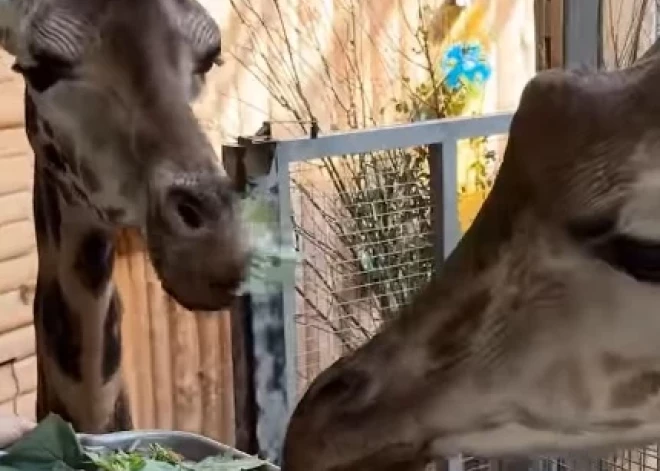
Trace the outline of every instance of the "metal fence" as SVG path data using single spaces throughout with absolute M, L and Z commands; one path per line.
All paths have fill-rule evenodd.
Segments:
M 430 277 L 433 270 L 453 248 L 461 234 L 458 212 L 458 148 L 461 140 L 506 134 L 511 117 L 509 113 L 482 117 L 437 120 L 323 136 L 313 139 L 278 141 L 275 148 L 280 210 L 284 238 L 294 236 L 295 244 L 302 257 L 294 285 L 286 288 L 284 295 L 288 306 L 287 327 L 290 344 L 291 393 L 297 398 L 318 373 L 345 353 L 357 348 L 398 312 Z M 500 138 L 481 147 L 490 156 L 505 147 Z
M 431 199 L 425 148 L 405 150 L 399 149 L 322 159 L 291 165 L 291 191 L 297 249 L 302 255 L 296 286 L 297 360 L 298 392 L 302 391 L 313 377 L 344 353 L 354 350 L 374 334 L 381 324 L 394 316 L 429 277 L 434 266 L 431 219 Z
M 257 410 L 255 426 L 260 455 L 277 463 L 287 420 L 301 394 L 318 373 L 342 355 L 358 347 L 401 308 L 429 278 L 434 267 L 440 266 L 459 240 L 462 231 L 458 213 L 460 191 L 457 185 L 459 142 L 466 139 L 507 134 L 512 114 L 497 114 L 483 117 L 437 120 L 308 138 L 270 142 L 272 165 L 261 166 L 270 170 L 252 181 L 253 189 L 268 197 L 279 215 L 274 228 L 287 243 L 294 243 L 303 257 L 294 279 L 280 294 L 266 297 L 252 296 L 250 300 L 254 394 Z M 509 461 L 460 456 L 449 460 L 450 471 L 503 470 L 511 471 L 616 470 L 660 470 L 657 446 L 612 454 L 608 459 L 572 459 L 547 457 Z M 503 152 L 506 143 L 501 138 L 484 147 L 491 155 Z
M 269 201 L 279 216 L 272 227 L 285 244 L 294 243 L 304 256 L 295 278 L 277 295 L 251 294 L 241 308 L 250 338 L 243 347 L 251 350 L 247 375 L 252 379 L 252 390 L 246 395 L 254 398 L 254 427 L 258 451 L 264 457 L 277 463 L 288 417 L 309 381 L 339 356 L 359 346 L 404 305 L 451 251 L 459 239 L 461 231 L 457 214 L 457 160 L 459 141 L 508 132 L 511 114 L 498 114 L 484 117 L 436 120 L 307 138 L 279 141 L 241 139 L 239 144 L 246 174 L 239 178 L 247 181 L 247 191 L 256 192 Z
M 340 356 L 355 349 L 372 336 L 383 323 L 393 318 L 431 276 L 434 264 L 433 223 L 433 194 L 430 178 L 428 145 L 409 148 L 380 150 L 295 163 L 290 166 L 292 214 L 297 248 L 303 257 L 296 278 L 295 316 L 297 327 L 297 389 L 300 394 L 312 379 Z M 477 167 L 484 160 L 480 159 L 462 170 L 468 187 L 458 193 L 466 196 L 459 204 L 464 213 L 475 213 L 493 169 Z M 505 145 L 504 139 L 490 135 L 490 139 L 472 139 L 459 143 L 464 151 L 495 164 Z M 463 227 L 470 221 L 459 221 Z

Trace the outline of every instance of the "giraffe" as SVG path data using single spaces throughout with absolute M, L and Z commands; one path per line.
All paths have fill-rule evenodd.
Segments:
M 132 226 L 141 232 L 147 241 L 148 252 L 164 289 L 185 308 L 204 311 L 219 310 L 230 303 L 246 269 L 249 251 L 242 240 L 236 200 L 229 180 L 189 106 L 203 87 L 207 72 L 220 60 L 220 37 L 218 27 L 201 5 L 190 0 L 0 0 L 0 43 L 15 59 L 14 70 L 25 78 L 25 130 L 35 156 L 33 208 L 38 258 L 38 272 L 34 302 L 38 378 L 36 413 L 38 421 L 50 412 L 59 414 L 81 432 L 98 433 L 129 429 L 133 426 L 120 367 L 122 351 L 120 327 L 122 304 L 112 279 L 116 230 Z
M 660 56 L 657 43 L 651 53 L 629 68 L 617 71 L 553 70 L 540 72 L 526 84 L 511 123 L 508 143 L 494 186 L 474 221 L 444 265 L 401 314 L 356 351 L 337 361 L 314 380 L 294 409 L 288 425 L 283 452 L 284 471 L 315 471 L 418 470 L 430 461 L 460 454 L 500 457 L 560 452 L 601 453 L 616 447 L 640 446 L 660 439 L 660 139 Z

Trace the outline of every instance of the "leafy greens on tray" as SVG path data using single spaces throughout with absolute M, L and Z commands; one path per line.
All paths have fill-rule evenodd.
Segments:
M 188 461 L 175 452 L 157 444 L 151 444 L 145 448 L 137 448 L 133 450 L 116 450 L 98 447 L 86 448 L 81 444 L 72 427 L 57 415 L 51 414 L 22 439 L 6 450 L 6 455 L 0 456 L 0 471 L 218 471 L 230 471 L 257 470 L 268 463 L 257 458 L 239 458 L 228 455 L 211 456 L 197 463 Z

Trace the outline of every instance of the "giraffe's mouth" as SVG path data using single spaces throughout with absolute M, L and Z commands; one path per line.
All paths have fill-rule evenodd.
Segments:
M 163 290 L 185 308 L 194 311 L 213 311 L 225 309 L 232 305 L 237 296 L 238 290 L 241 281 L 240 279 L 236 282 L 210 282 L 208 290 L 199 290 L 191 295 L 187 293 L 184 294 L 180 291 L 161 281 Z M 206 291 L 213 294 L 209 296 L 200 291 Z
M 218 234 L 212 234 L 207 239 L 167 237 L 161 233 L 158 237 L 147 236 L 150 255 L 155 269 L 164 291 L 186 309 L 198 311 L 214 311 L 227 308 L 232 304 L 246 275 L 248 256 L 239 241 L 227 236 L 218 242 Z
M 225 256 L 222 264 L 218 265 L 210 263 L 206 260 L 195 263 L 190 257 L 179 257 L 173 258 L 174 264 L 160 259 L 153 264 L 159 277 L 164 291 L 185 308 L 189 310 L 202 311 L 214 311 L 227 308 L 233 303 L 238 293 L 246 272 L 245 265 L 241 256 L 235 257 Z

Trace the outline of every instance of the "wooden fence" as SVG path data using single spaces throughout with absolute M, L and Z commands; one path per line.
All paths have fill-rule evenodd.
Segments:
M 125 232 L 120 235 L 115 276 L 124 304 L 124 316 L 122 333 L 124 338 L 124 361 L 123 368 L 137 428 L 162 428 L 184 430 L 203 434 L 230 444 L 234 444 L 233 380 L 230 319 L 228 312 L 196 313 L 184 309 L 163 291 L 148 258 L 142 239 L 135 233 Z

